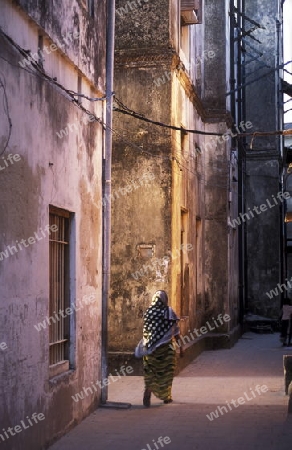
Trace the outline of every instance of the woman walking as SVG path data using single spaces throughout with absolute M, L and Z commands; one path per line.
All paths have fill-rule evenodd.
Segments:
M 168 297 L 165 291 L 159 290 L 154 295 L 150 306 L 146 311 L 144 316 L 143 339 L 137 347 L 135 353 L 137 357 L 143 356 L 143 362 L 145 389 L 143 399 L 143 404 L 146 408 L 150 406 L 151 393 L 166 403 L 172 402 L 171 392 L 176 363 L 176 353 L 174 339 L 178 342 L 180 332 L 178 325 L 179 319 L 171 307 L 168 306 Z M 182 347 L 180 347 L 180 354 L 182 357 Z

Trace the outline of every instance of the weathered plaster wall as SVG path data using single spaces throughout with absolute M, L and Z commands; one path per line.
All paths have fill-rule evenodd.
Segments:
M 181 325 L 182 334 L 187 334 L 189 330 L 203 325 L 215 314 L 229 313 L 232 317 L 232 323 L 215 331 L 224 331 L 238 324 L 237 313 L 231 313 L 233 305 L 237 307 L 237 281 L 238 267 L 232 264 L 236 260 L 237 248 L 233 241 L 231 247 L 227 222 L 229 213 L 228 206 L 230 143 L 207 145 L 211 139 L 189 133 L 183 138 L 180 131 L 170 131 L 129 117 L 116 112 L 114 118 L 113 172 L 112 177 L 113 195 L 140 178 L 146 172 L 153 173 L 155 177 L 149 186 L 134 190 L 113 200 L 111 298 L 109 312 L 109 343 L 110 351 L 132 352 L 142 333 L 143 315 L 155 290 L 160 288 L 168 290 L 171 304 L 182 318 Z M 115 87 L 116 96 L 129 107 L 155 120 L 190 129 L 224 133 L 227 128 L 219 119 L 226 118 L 225 95 L 227 71 L 226 58 L 226 22 L 222 23 L 222 11 L 218 17 L 212 4 L 206 14 L 208 19 L 205 25 L 189 27 L 190 54 L 181 50 L 180 20 L 177 2 L 155 2 L 135 8 L 121 16 L 122 9 L 129 3 L 121 0 L 117 3 Z M 138 257 L 137 248 L 138 243 L 155 243 L 155 257 L 144 260 Z M 180 252 L 182 224 L 182 213 L 186 222 L 185 239 L 190 249 L 183 257 L 184 271 L 183 275 Z M 213 31 L 212 42 L 203 41 L 206 30 L 213 23 L 212 14 L 218 19 L 218 26 Z M 208 92 L 210 104 L 205 110 L 200 98 L 205 88 Z M 211 52 L 212 67 L 208 67 L 205 73 L 208 56 L 204 51 Z M 159 14 L 159 28 L 155 26 L 152 18 Z M 147 273 L 140 277 L 138 271 L 144 267 Z M 213 126 L 205 123 L 212 114 Z M 222 40 L 218 40 L 218 31 L 221 22 L 221 30 Z M 163 260 L 170 252 L 174 256 L 169 260 Z M 196 80 L 200 81 L 197 91 Z
M 276 64 L 277 42 L 277 34 L 276 36 L 278 1 L 268 2 L 263 0 L 258 2 L 246 1 L 246 15 L 266 28 L 256 30 L 252 35 L 261 42 L 247 40 L 258 51 L 257 58 L 246 67 L 248 81 L 262 76 L 261 79 L 246 87 L 246 119 L 252 123 L 253 127 L 251 131 L 273 131 L 278 129 L 276 115 L 279 106 L 276 102 L 276 79 L 277 71 L 273 70 Z M 246 222 L 247 248 L 246 260 L 247 270 L 247 307 L 250 311 L 276 318 L 278 317 L 280 304 L 280 296 L 275 296 L 270 300 L 265 293 L 275 288 L 281 279 L 281 219 L 279 206 L 275 206 Z M 272 136 L 266 136 L 254 139 L 251 151 L 247 152 L 246 175 L 246 211 L 250 208 L 267 203 L 267 199 L 272 200 L 272 195 L 276 196 L 280 189 L 279 169 L 279 138 Z M 263 63 L 269 66 L 263 68 Z
M 246 212 L 253 211 L 255 218 L 249 215 L 249 219 L 246 219 L 247 237 L 247 254 L 248 262 L 247 281 L 248 303 L 249 311 L 277 319 L 279 315 L 279 311 L 281 295 L 272 295 L 271 300 L 267 294 L 276 287 L 280 280 L 280 264 L 281 256 L 280 241 L 281 219 L 280 207 L 281 201 L 277 198 L 277 194 L 280 190 L 279 179 L 279 161 L 276 154 L 269 157 L 265 154 L 259 152 L 254 155 L 249 155 L 246 167 Z M 260 205 L 266 205 L 267 210 L 263 211 L 258 214 L 253 210 L 255 206 L 259 208 Z M 274 197 L 277 201 L 277 204 L 274 203 Z
M 124 0 L 116 0 L 116 29 L 118 38 L 116 40 L 116 49 L 129 51 L 136 49 L 148 51 L 151 48 L 168 48 L 170 37 L 169 30 L 169 0 L 161 0 L 160 2 L 145 0 L 129 2 Z
M 226 0 L 219 0 L 215 2 L 212 0 L 205 0 L 204 20 L 205 40 L 216 56 L 215 58 L 210 58 L 205 62 L 204 73 L 204 94 L 203 101 L 206 108 L 211 110 L 215 113 L 221 113 L 226 111 L 226 85 L 227 73 L 226 68 L 228 48 L 225 44 L 229 37 L 226 32 L 227 13 L 228 9 L 227 2 Z
M 229 229 L 227 225 L 229 213 L 228 203 L 229 189 L 230 140 L 226 142 L 217 137 L 206 137 L 205 142 L 205 166 L 206 164 L 204 197 L 205 203 L 205 255 L 206 260 L 205 265 L 205 316 L 206 320 L 210 320 L 211 318 L 224 313 L 229 314 L 233 320 L 224 326 L 225 332 L 238 324 L 238 318 L 234 312 L 234 307 L 238 305 L 237 287 L 238 283 L 237 250 L 236 246 L 231 247 L 230 242 Z M 226 124 L 219 124 L 207 127 L 210 132 L 225 133 L 227 132 Z M 234 261 L 236 265 L 231 265 L 229 261 Z
M 189 246 L 189 250 L 183 254 L 183 273 L 182 269 L 181 258 L 176 258 L 172 263 L 172 296 L 176 309 L 183 318 L 180 325 L 182 334 L 188 334 L 188 331 L 205 324 L 208 317 L 208 307 L 205 303 L 208 294 L 206 290 L 206 252 L 213 256 L 213 250 L 207 243 L 206 239 L 205 220 L 206 208 L 205 191 L 207 172 L 206 160 L 205 137 L 201 135 L 189 133 L 182 139 L 186 142 L 181 143 L 181 133 L 174 131 L 172 137 L 173 160 L 172 175 L 172 246 L 174 250 L 181 246 L 181 231 L 184 230 L 185 242 Z M 171 115 L 173 124 L 181 124 L 184 128 L 208 131 L 208 125 L 204 124 L 186 93 L 180 78 L 174 75 L 172 79 L 172 106 Z M 181 213 L 185 214 L 185 224 L 182 224 Z
M 113 168 L 112 173 L 112 219 L 111 296 L 109 307 L 109 347 L 111 351 L 133 351 L 136 344 L 141 337 L 142 317 L 155 291 L 160 288 L 169 290 L 171 279 L 169 256 L 171 249 L 171 135 L 169 131 L 115 112 L 114 117 Z M 159 78 L 170 71 L 171 53 L 169 49 L 169 26 L 168 1 L 158 2 L 140 2 L 140 5 L 132 3 L 132 9 L 126 1 L 116 1 L 116 45 L 115 88 L 116 96 L 132 109 L 161 122 L 169 122 L 170 110 L 170 84 L 166 77 L 160 85 Z M 143 258 L 137 249 L 140 244 L 153 245 L 153 255 Z
M 171 178 L 170 173 L 171 161 L 169 157 L 170 147 L 170 132 L 115 112 L 114 117 L 114 128 L 112 200 L 112 249 L 111 296 L 109 312 L 110 350 L 131 351 L 141 336 L 141 318 L 150 301 L 151 297 L 158 288 L 169 289 L 170 277 L 170 266 L 167 260 L 171 246 L 171 212 L 170 208 L 171 196 Z M 165 108 L 161 108 L 161 100 L 170 97 L 169 84 L 162 85 L 159 93 L 152 80 L 160 74 L 161 69 L 157 69 L 145 67 L 141 70 L 126 68 L 116 68 L 115 90 L 118 96 L 129 107 L 157 120 L 166 121 L 170 110 L 165 102 Z M 144 259 L 138 255 L 138 244 L 155 244 L 155 251 L 152 257 Z M 143 93 L 143 102 L 137 93 Z
M 230 106 L 225 94 L 229 89 L 230 68 L 229 35 L 229 20 L 228 16 L 229 2 L 225 0 L 214 2 L 208 0 L 204 1 L 204 32 L 200 31 L 204 37 L 203 52 L 204 57 L 200 69 L 200 84 L 203 105 L 207 113 L 205 131 L 222 134 L 226 136 L 206 136 L 200 144 L 204 154 L 203 189 L 205 213 L 204 255 L 205 255 L 204 270 L 205 278 L 203 307 L 200 311 L 204 321 L 225 313 L 230 315 L 231 321 L 215 331 L 228 331 L 237 326 L 239 317 L 238 294 L 238 260 L 237 231 L 232 231 L 228 226 L 228 219 L 230 215 L 237 214 L 237 194 L 236 185 L 232 184 L 231 157 L 231 138 L 226 137 L 230 132 L 231 119 L 229 110 Z
M 255 2 L 251 0 L 246 0 L 246 15 L 251 18 L 265 28 L 256 29 L 252 35 L 260 42 L 256 42 L 254 39 L 247 39 L 247 42 L 252 45 L 254 49 L 258 51 L 256 59 L 246 66 L 246 71 L 249 81 L 261 76 L 262 78 L 248 86 L 245 93 L 246 99 L 246 120 L 251 121 L 255 130 L 268 131 L 275 130 L 276 122 L 276 113 L 277 109 L 275 89 L 275 79 L 278 71 L 274 70 L 276 62 L 277 44 L 276 28 L 278 5 L 278 1 L 271 2 L 264 0 Z M 266 150 L 272 150 L 276 147 L 277 138 L 270 136 L 265 136 L 260 139 L 256 140 L 254 148 Z M 247 51 L 255 56 L 255 52 L 247 45 Z M 264 64 L 269 67 L 263 67 Z M 254 76 L 250 76 L 253 72 Z
M 0 251 L 33 235 L 49 223 L 49 203 L 75 213 L 72 258 L 71 300 L 82 308 L 72 316 L 74 350 L 73 369 L 49 381 L 49 327 L 38 332 L 34 326 L 49 316 L 49 244 L 46 238 L 0 261 L 0 274 L 1 294 L 0 303 L 1 339 L 7 343 L 7 350 L 1 354 L 0 365 L 2 396 L 0 411 L 1 428 L 13 427 L 35 412 L 45 414 L 45 420 L 9 439 L 2 446 L 11 450 L 30 449 L 39 450 L 50 440 L 64 433 L 67 429 L 83 419 L 99 402 L 99 386 L 96 393 L 75 404 L 71 396 L 100 379 L 101 300 L 102 266 L 101 254 L 102 234 L 101 224 L 102 128 L 98 123 L 83 124 L 84 113 L 74 106 L 60 91 L 40 77 L 19 68 L 20 54 L 1 36 L 1 76 L 5 81 L 9 112 L 12 123 L 12 133 L 8 148 L 3 156 L 10 154 L 21 156 L 19 161 L 1 171 L 0 176 L 0 186 L 3 193 L 0 208 Z M 37 42 L 37 28 L 31 25 L 25 16 L 7 2 L 0 20 L 1 26 L 7 34 L 13 32 L 13 39 L 21 45 L 25 29 L 27 42 Z M 52 53 L 45 64 L 45 68 L 59 67 L 61 72 L 66 74 L 67 86 L 77 90 L 77 75 L 75 69 L 57 51 Z M 7 121 L 1 107 L 0 139 L 3 144 L 7 134 Z M 83 77 L 83 93 L 98 94 Z M 77 125 L 62 138 L 55 134 L 66 128 L 70 124 Z M 94 294 L 94 299 L 88 306 L 83 303 L 84 295 Z M 102 117 L 102 106 L 99 102 L 91 111 Z
M 105 81 L 105 38 L 104 34 L 106 19 L 106 0 L 99 0 L 94 2 L 94 13 L 93 18 L 85 6 L 86 2 L 79 0 L 75 0 L 68 2 L 59 0 L 39 2 L 38 0 L 8 0 L 10 1 L 0 0 L 5 8 L 5 3 L 12 3 L 20 6 L 21 10 L 32 19 L 34 26 L 38 27 L 42 35 L 49 37 L 59 48 L 62 53 L 96 86 L 100 91 L 104 91 Z M 33 53 L 37 51 L 38 39 L 34 40 L 27 40 L 25 32 L 20 38 L 20 45 L 27 50 L 30 49 Z

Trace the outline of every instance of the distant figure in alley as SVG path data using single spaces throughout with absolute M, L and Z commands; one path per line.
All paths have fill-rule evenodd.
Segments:
M 143 338 L 136 347 L 135 354 L 136 357 L 143 357 L 143 362 L 145 389 L 143 399 L 143 406 L 150 407 L 151 392 L 165 403 L 171 403 L 172 399 L 171 392 L 176 363 L 176 355 L 175 346 L 171 345 L 174 339 L 178 341 L 180 334 L 178 323 L 180 320 L 172 308 L 168 306 L 168 297 L 165 291 L 159 289 L 154 295 L 150 306 L 146 311 L 144 315 Z M 180 356 L 183 355 L 182 347 L 180 347 Z

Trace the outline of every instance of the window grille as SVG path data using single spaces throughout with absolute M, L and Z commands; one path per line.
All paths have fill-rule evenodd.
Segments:
M 50 226 L 54 225 L 58 228 L 56 232 L 50 234 L 49 241 L 49 260 L 50 282 L 49 314 L 50 318 L 49 335 L 50 357 L 49 358 L 51 366 L 64 361 L 69 360 L 70 320 L 70 316 L 65 313 L 66 308 L 70 306 L 69 289 L 69 239 L 70 213 L 66 211 L 50 206 Z

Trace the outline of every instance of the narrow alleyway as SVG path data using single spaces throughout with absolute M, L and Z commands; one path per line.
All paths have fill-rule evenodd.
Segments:
M 291 354 L 292 349 L 280 347 L 278 333 L 262 335 L 247 332 L 232 349 L 207 352 L 203 353 L 174 380 L 173 391 L 174 403 L 167 405 L 162 404 L 159 400 L 153 399 L 151 409 L 145 409 L 142 405 L 143 377 L 124 377 L 118 382 L 109 385 L 109 401 L 131 402 L 132 408 L 128 410 L 117 410 L 100 408 L 66 436 L 52 446 L 50 450 L 93 450 L 102 449 L 115 450 L 159 450 L 163 446 L 170 450 L 224 450 L 228 449 L 241 450 L 290 450 L 292 442 L 292 419 L 287 420 L 287 409 L 288 397 L 284 395 L 283 369 L 282 362 L 284 354 Z M 217 410 L 218 418 L 208 419 L 206 415 Z M 159 437 L 168 438 L 158 442 Z M 216 408 L 221 407 L 221 412 Z

